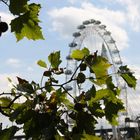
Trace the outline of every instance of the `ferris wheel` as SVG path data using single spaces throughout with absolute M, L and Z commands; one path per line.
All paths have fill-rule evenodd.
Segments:
M 110 72 L 114 74 L 113 79 L 116 85 L 120 88 L 122 93 L 120 98 L 123 100 L 125 105 L 127 111 L 127 108 L 127 100 L 126 85 L 124 81 L 122 79 L 117 73 L 119 69 L 120 66 L 122 66 L 122 61 L 115 41 L 111 35 L 111 32 L 107 30 L 105 25 L 101 24 L 101 22 L 97 20 L 91 19 L 83 22 L 82 25 L 80 25 L 77 27 L 78 31 L 74 33 L 73 34 L 73 41 L 69 44 L 69 48 L 70 47 L 68 56 L 66 57 L 67 61 L 67 65 L 65 73 L 66 77 L 66 81 L 68 81 L 71 77 L 75 71 L 78 65 L 78 61 L 75 60 L 70 57 L 71 54 L 73 50 L 80 49 L 84 48 L 85 47 L 89 49 L 91 53 L 98 51 L 98 55 L 100 55 L 104 57 L 112 64 Z M 78 96 L 82 90 L 86 89 L 90 84 L 91 83 L 86 83 L 83 87 L 83 85 L 79 88 L 76 83 L 75 81 L 72 82 L 67 84 L 65 88 L 66 88 L 67 91 L 72 92 L 70 93 L 74 95 L 72 96 Z M 89 72 L 85 73 L 90 75 L 90 73 Z M 124 112 L 127 114 L 127 112 L 128 111 Z

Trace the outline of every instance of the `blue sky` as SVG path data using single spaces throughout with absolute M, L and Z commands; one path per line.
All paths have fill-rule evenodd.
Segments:
M 9 31 L 1 36 L 0 39 L 0 87 L 1 87 L 0 91 L 7 91 L 8 82 L 6 77 L 11 77 L 14 79 L 15 76 L 19 75 L 24 78 L 36 80 L 40 79 L 43 69 L 41 69 L 36 65 L 36 61 L 40 59 L 47 60 L 47 57 L 50 52 L 58 50 L 61 50 L 63 60 L 68 53 L 69 50 L 68 45 L 72 40 L 72 33 L 76 31 L 77 25 L 81 24 L 83 20 L 94 18 L 94 19 L 99 20 L 104 24 L 107 25 L 107 29 L 111 32 L 113 37 L 116 42 L 118 48 L 119 48 L 123 63 L 128 65 L 134 71 L 137 78 L 140 82 L 140 64 L 139 60 L 140 50 L 139 46 L 140 42 L 140 0 L 46 0 L 48 1 L 40 0 L 31 0 L 31 2 L 39 2 L 43 5 L 40 14 L 40 20 L 42 21 L 40 24 L 42 27 L 45 40 L 37 41 L 32 41 L 25 39 L 17 43 L 15 36 Z M 10 23 L 10 21 L 13 17 L 8 11 L 7 6 L 0 3 L 0 12 L 1 20 Z M 135 96 L 136 95 L 140 94 L 140 88 L 138 85 L 135 92 Z M 136 104 L 136 108 L 137 108 L 136 99 L 129 104 Z M 137 96 L 137 101 L 138 102 Z

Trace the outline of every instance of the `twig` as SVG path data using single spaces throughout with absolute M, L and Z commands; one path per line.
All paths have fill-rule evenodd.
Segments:
M 77 103 L 77 101 L 66 89 L 62 86 L 60 86 L 64 89 L 65 93 L 66 91 L 67 93 L 70 97 L 74 99 L 74 101 L 76 101 Z
M 9 7 L 9 5 L 7 4 L 8 3 L 3 0 L 0 0 L 2 2 Z
M 79 65 L 75 70 L 72 76 L 71 77 L 71 81 L 75 75 L 77 71 L 80 67 L 80 66 L 84 60 L 84 58 Z
M 13 93 L 4 93 L 4 92 L 0 94 L 0 96 L 5 95 L 11 95 Z

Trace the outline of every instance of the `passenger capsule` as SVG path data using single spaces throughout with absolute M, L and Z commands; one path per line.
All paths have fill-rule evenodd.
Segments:
M 74 37 L 78 37 L 82 34 L 80 32 L 76 32 L 74 33 L 73 34 Z
M 101 24 L 101 22 L 97 20 L 98 21 L 96 21 L 93 23 L 97 25 Z
M 67 69 L 65 72 L 66 75 L 71 75 L 72 73 L 72 71 Z
M 82 24 L 87 25 L 91 23 L 89 20 L 88 20 L 82 22 L 84 23 Z
M 72 87 L 67 85 L 66 87 L 65 85 L 65 89 L 68 91 L 72 90 L 73 88 Z
M 77 43 L 73 42 L 69 44 L 70 45 L 68 46 L 72 48 L 77 46 Z
M 85 29 L 87 27 L 84 25 L 80 25 L 76 28 L 78 29 L 82 30 L 80 29 Z

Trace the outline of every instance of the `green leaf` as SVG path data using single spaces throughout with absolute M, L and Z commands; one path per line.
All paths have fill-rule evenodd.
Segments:
M 58 83 L 58 79 L 57 81 L 56 79 L 52 77 L 51 79 L 50 77 L 50 81 L 54 83 Z
M 24 84 L 18 84 L 17 86 L 17 90 L 22 91 L 20 92 L 25 92 L 30 93 L 30 94 L 34 92 L 34 90 L 31 84 L 27 83 L 22 83 Z
M 118 95 L 119 96 L 120 95 L 120 91 L 119 87 L 116 87 L 113 82 L 112 79 L 111 75 L 110 77 L 107 78 L 106 81 L 107 88 L 113 92 L 115 94 L 113 95 Z
M 55 135 L 55 140 L 65 140 L 64 137 L 57 135 Z
M 43 74 L 43 76 L 50 77 L 52 74 L 52 72 L 50 71 L 45 71 Z
M 13 138 L 15 134 L 18 130 L 18 127 L 17 126 L 13 126 L 11 127 L 0 131 L 0 139 L 3 140 L 9 140 Z
M 52 68 L 57 69 L 62 61 L 60 59 L 60 51 L 58 51 L 51 53 L 48 57 L 48 59 L 51 64 Z
M 71 58 L 78 60 L 82 60 L 84 57 L 84 53 L 80 50 L 76 49 L 78 50 L 74 50 L 71 55 Z
M 47 92 L 50 92 L 55 89 L 50 85 L 50 82 L 45 82 L 45 88 Z
M 115 91 L 119 89 L 117 89 L 113 91 L 107 88 L 108 89 L 101 89 L 97 91 L 96 92 L 95 96 L 93 98 L 92 96 L 91 102 L 95 102 L 94 103 L 103 99 L 105 99 L 109 101 L 113 101 L 112 102 L 117 104 L 118 100 L 117 96 L 116 98 L 116 92 L 118 91 Z
M 111 102 L 113 101 L 105 102 L 105 110 L 104 108 L 105 112 L 105 115 L 107 120 L 113 125 L 118 125 L 117 116 L 118 118 L 118 112 L 124 110 L 124 107 L 122 102 L 119 98 L 116 103 Z
M 94 85 L 90 88 L 92 89 L 89 89 L 85 94 L 85 100 L 87 101 L 91 99 L 93 97 L 95 97 L 96 93 L 96 89 Z
M 16 118 L 16 122 L 17 124 L 21 124 L 25 123 L 29 120 L 35 115 L 35 111 L 31 110 L 32 109 L 26 110 L 26 109 L 22 111 L 18 116 L 18 118 Z
M 91 68 L 94 72 L 96 77 L 96 83 L 100 85 L 107 83 L 106 82 L 107 77 L 108 79 L 108 69 L 111 65 L 106 59 L 100 56 L 97 56 L 94 60 L 94 62 L 91 67 Z
M 95 102 L 99 101 L 104 98 L 110 95 L 108 94 L 109 92 L 109 90 L 107 89 L 102 89 L 97 91 L 96 90 L 96 94 L 94 98 L 93 96 L 91 100 L 93 101 L 91 102 Z
M 15 109 L 10 115 L 9 119 L 10 119 L 11 122 L 16 121 L 16 123 L 21 124 L 25 122 L 29 119 L 30 119 L 31 115 L 32 117 L 33 115 L 32 116 L 33 112 L 31 108 L 32 108 L 33 103 L 31 101 L 27 100 L 26 102 L 19 104 L 18 103 L 15 107 L 15 103 L 13 106 Z
M 7 77 L 7 80 L 11 83 L 12 83 L 12 79 L 9 77 Z
M 85 56 L 89 55 L 89 50 L 86 48 L 81 49 L 83 50 L 76 49 L 75 51 L 74 49 L 71 55 L 71 58 L 78 60 L 82 60 Z
M 83 133 L 84 132 L 88 134 L 93 134 L 94 132 L 95 127 L 95 123 L 97 123 L 94 117 L 90 114 L 88 112 L 78 111 L 76 121 L 76 127 L 73 128 L 73 133 L 77 132 L 78 133 Z
M 7 107 L 10 103 L 12 100 L 10 97 L 1 97 L 0 100 L 0 106 L 3 107 Z
M 100 102 L 94 102 L 96 103 L 90 102 L 92 103 L 89 102 L 88 110 L 90 111 L 92 115 L 98 118 L 98 117 L 102 118 L 105 114 L 104 111 L 101 106 Z
M 96 136 L 87 134 L 74 134 L 72 138 L 74 140 L 100 140 L 102 139 Z
M 37 113 L 37 112 L 31 117 L 33 118 L 25 122 L 23 127 L 25 135 L 26 135 L 26 139 L 30 138 L 37 139 L 37 140 L 41 138 L 39 137 L 43 134 L 45 137 L 46 135 L 46 139 L 51 139 L 52 135 L 55 135 L 53 134 L 57 132 L 55 131 L 54 127 L 54 124 L 56 124 L 56 120 L 55 122 L 53 118 L 55 118 L 51 116 L 47 113 Z
M 19 14 L 23 13 L 27 11 L 27 5 L 28 7 L 27 2 L 30 0 L 10 0 L 10 2 L 9 9 L 12 14 L 17 15 L 21 15 Z
M 136 83 L 137 79 L 133 76 L 133 73 L 129 70 L 130 69 L 126 67 L 128 66 L 122 66 L 118 69 L 120 69 L 119 73 L 121 73 L 121 77 L 124 79 L 128 86 L 135 89 L 136 85 Z
M 33 3 L 28 6 L 29 10 L 23 14 L 16 18 L 11 21 L 11 32 L 15 32 L 15 33 L 17 40 L 18 41 L 24 38 L 24 37 L 28 37 L 26 38 L 34 40 L 40 39 L 44 39 L 41 31 L 41 27 L 37 24 L 39 23 L 38 14 L 41 7 L 42 6 Z
M 84 48 L 81 50 L 84 55 L 87 56 L 90 54 L 90 50 L 89 52 L 88 48 Z
M 28 81 L 17 76 L 18 83 L 21 84 L 30 83 Z
M 84 138 L 80 139 L 83 140 L 100 140 L 102 139 L 96 136 L 87 134 L 83 134 Z
M 45 61 L 41 60 L 40 59 L 37 63 L 40 67 L 47 68 L 47 65 Z

